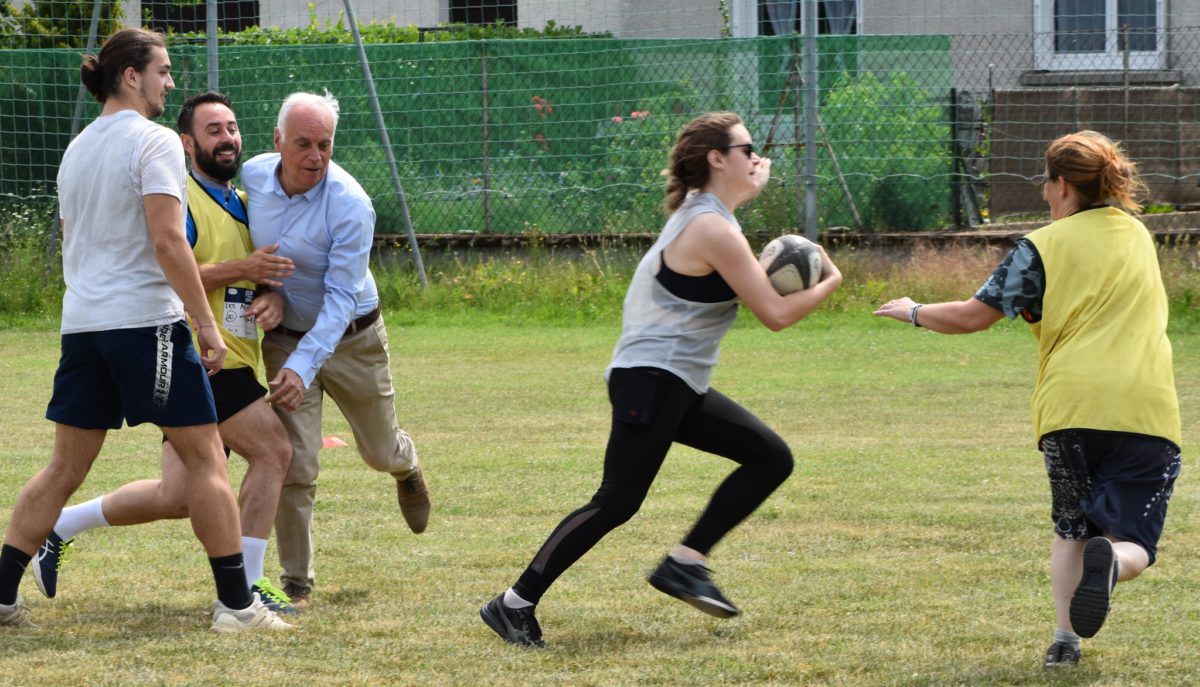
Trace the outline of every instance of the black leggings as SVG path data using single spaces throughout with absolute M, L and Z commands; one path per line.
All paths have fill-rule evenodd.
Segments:
M 605 456 L 602 483 L 590 502 L 565 517 L 548 538 L 513 588 L 519 596 L 536 605 L 553 581 L 612 530 L 628 521 L 640 508 L 673 442 L 732 459 L 740 465 L 722 482 L 682 544 L 704 554 L 753 511 L 792 473 L 792 454 L 785 442 L 759 419 L 715 389 L 699 395 L 673 373 L 653 368 L 616 368 L 610 372 L 609 393 L 613 408 L 613 424 Z

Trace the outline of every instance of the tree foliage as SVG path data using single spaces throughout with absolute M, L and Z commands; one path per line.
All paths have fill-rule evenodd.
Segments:
M 86 48 L 94 4 L 91 0 L 40 0 L 17 7 L 13 2 L 7 0 L 0 4 L 0 48 L 18 49 L 39 48 Z M 97 43 L 119 28 L 122 15 L 120 3 L 115 0 L 103 0 L 100 11 L 97 33 Z

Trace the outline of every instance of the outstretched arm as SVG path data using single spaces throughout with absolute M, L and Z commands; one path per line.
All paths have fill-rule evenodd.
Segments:
M 877 316 L 888 317 L 945 334 L 964 334 L 985 330 L 1000 320 L 1003 316 L 1002 312 L 983 303 L 975 298 L 957 302 L 949 302 L 930 304 L 919 304 L 907 297 L 889 301 L 875 310 L 873 314 Z

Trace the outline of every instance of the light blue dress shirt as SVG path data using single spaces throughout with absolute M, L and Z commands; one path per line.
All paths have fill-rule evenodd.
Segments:
M 326 360 L 331 356 L 351 321 L 372 311 L 379 303 L 378 292 L 369 268 L 369 257 L 374 237 L 375 213 L 369 196 L 351 175 L 331 160 L 325 178 L 308 192 L 291 197 L 282 189 L 277 172 L 281 160 L 278 152 L 255 156 L 242 167 L 241 180 L 248 195 L 249 223 L 252 242 L 257 249 L 279 242 L 278 255 L 293 259 L 296 272 L 283 281 L 284 313 L 282 326 L 307 333 L 283 366 L 298 373 L 307 389 Z

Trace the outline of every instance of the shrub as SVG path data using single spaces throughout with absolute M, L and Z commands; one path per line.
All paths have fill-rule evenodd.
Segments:
M 942 110 L 916 80 L 897 70 L 887 75 L 885 80 L 869 72 L 857 77 L 843 76 L 829 95 L 821 112 L 831 145 L 838 154 L 846 180 L 864 222 L 873 229 L 909 230 L 942 226 L 949 221 L 949 192 L 947 181 L 951 166 L 948 144 L 950 127 Z M 823 192 L 820 204 L 823 226 L 852 224 L 831 164 L 827 159 L 822 166 Z

